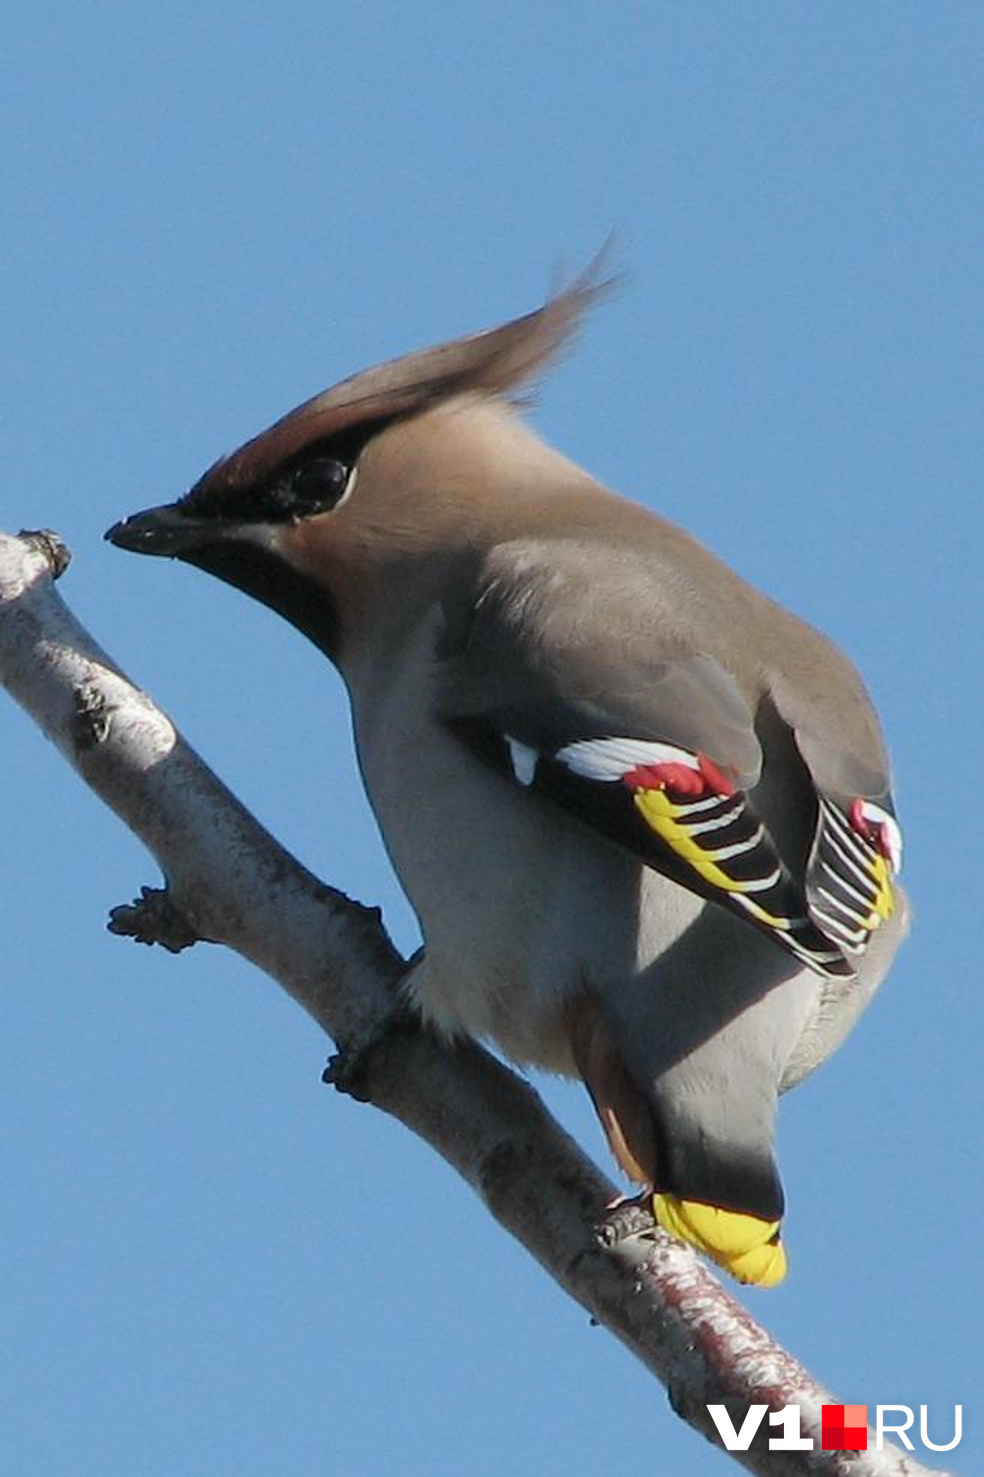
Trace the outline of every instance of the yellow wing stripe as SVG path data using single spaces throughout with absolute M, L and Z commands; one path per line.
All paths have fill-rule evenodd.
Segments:
M 880 921 L 890 919 L 895 908 L 895 891 L 892 885 L 892 870 L 888 859 L 880 854 L 876 854 L 869 863 L 869 869 L 876 887 L 876 892 L 873 902 L 872 912 L 866 924 L 868 929 L 874 929 Z
M 744 881 L 731 877 L 693 837 L 679 818 L 690 813 L 688 806 L 675 803 L 664 790 L 638 788 L 633 793 L 634 803 L 651 829 L 658 835 L 712 887 L 736 896 L 746 910 L 761 921 L 774 928 L 788 931 L 791 925 L 789 919 L 772 914 L 748 895 L 778 882 L 780 873 L 776 872 L 767 878 Z
M 636 789 L 633 793 L 634 803 L 649 826 L 680 856 L 711 885 L 727 892 L 743 892 L 749 890 L 747 886 L 736 882 L 708 856 L 680 822 L 679 817 L 685 813 L 684 807 L 674 803 L 664 790 Z
M 856 802 L 849 817 L 830 798 L 820 797 L 820 823 L 810 879 L 811 911 L 822 930 L 849 953 L 859 953 L 866 947 L 871 933 L 892 916 L 898 902 L 894 881 L 897 860 L 901 850 L 901 839 L 895 819 L 873 802 Z

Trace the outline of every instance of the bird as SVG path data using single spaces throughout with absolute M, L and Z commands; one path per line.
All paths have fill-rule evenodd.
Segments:
M 662 1227 L 744 1283 L 774 1287 L 787 1273 L 784 1196 L 775 1147 L 778 1100 L 839 1046 L 880 984 L 907 929 L 908 903 L 899 881 L 902 845 L 881 725 L 857 670 L 829 639 L 753 587 L 683 529 L 605 486 L 539 437 L 529 423 L 525 391 L 563 350 L 608 284 L 595 264 L 531 312 L 491 329 L 421 350 L 353 375 L 299 406 L 209 468 L 184 496 L 119 521 L 105 536 L 122 549 L 175 558 L 209 572 L 281 614 L 337 666 L 348 692 L 360 773 L 391 861 L 419 920 L 424 948 L 407 976 L 407 1002 L 442 1037 L 489 1042 L 514 1063 L 583 1080 L 615 1159 Z

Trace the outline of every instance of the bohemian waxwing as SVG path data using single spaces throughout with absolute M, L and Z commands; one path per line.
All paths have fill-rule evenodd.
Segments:
M 360 769 L 391 858 L 420 920 L 426 951 L 408 979 L 412 999 L 439 1030 L 493 1040 L 512 1060 L 583 1078 L 622 1170 L 652 1191 L 656 1219 L 743 1280 L 769 1286 L 784 1276 L 783 1195 L 773 1153 L 777 1096 L 816 1067 L 843 1039 L 880 982 L 904 933 L 907 905 L 896 880 L 902 846 L 891 800 L 889 765 L 876 716 L 856 671 L 829 641 L 747 584 L 682 530 L 608 490 L 532 434 L 509 397 L 559 351 L 601 288 L 589 274 L 527 317 L 363 372 L 310 400 L 213 467 L 177 502 L 134 515 L 108 532 L 115 545 L 197 564 L 280 612 L 337 664 L 350 694 Z

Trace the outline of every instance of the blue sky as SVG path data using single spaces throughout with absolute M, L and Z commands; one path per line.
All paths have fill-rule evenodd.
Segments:
M 981 1011 L 975 903 L 980 743 L 984 77 L 984 11 L 975 3 L 827 5 L 286 4 L 18 5 L 4 19 L 0 64 L 5 390 L 0 525 L 56 527 L 75 550 L 65 598 L 266 825 L 319 875 L 383 909 L 401 947 L 417 940 L 357 786 L 340 683 L 316 652 L 266 611 L 189 568 L 127 556 L 100 542 L 118 516 L 181 493 L 211 461 L 310 393 L 377 360 L 535 307 L 563 265 L 579 267 L 614 228 L 624 280 L 538 397 L 537 427 L 607 482 L 685 524 L 749 577 L 833 635 L 859 663 L 880 706 L 895 758 L 916 926 L 879 998 L 841 1053 L 783 1104 L 780 1136 L 792 1270 L 785 1287 L 748 1303 L 844 1401 L 927 1404 L 943 1429 L 964 1402 L 966 1438 L 950 1464 L 967 1473 L 980 1464 Z M 318 1084 L 328 1041 L 272 984 L 234 957 L 203 946 L 178 959 L 110 938 L 106 910 L 159 878 L 155 865 L 10 703 L 0 702 L 5 832 L 0 878 L 5 967 L 0 1306 L 4 1453 L 8 1471 L 88 1477 L 293 1477 L 324 1470 L 448 1477 L 660 1469 L 710 1477 L 736 1468 L 677 1422 L 659 1388 L 500 1232 L 448 1169 L 400 1127 Z M 593 1153 L 604 1151 L 580 1089 L 542 1082 L 547 1098 Z

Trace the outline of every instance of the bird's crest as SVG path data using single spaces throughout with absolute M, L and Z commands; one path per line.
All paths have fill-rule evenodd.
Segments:
M 541 308 L 497 327 L 409 354 L 355 374 L 303 403 L 233 453 L 213 464 L 188 495 L 188 503 L 207 501 L 264 483 L 271 473 L 312 446 L 352 433 L 360 443 L 391 420 L 416 413 L 452 396 L 465 393 L 505 394 L 529 382 L 568 344 L 585 312 L 613 283 L 604 270 L 605 249 L 576 279 L 550 297 Z

